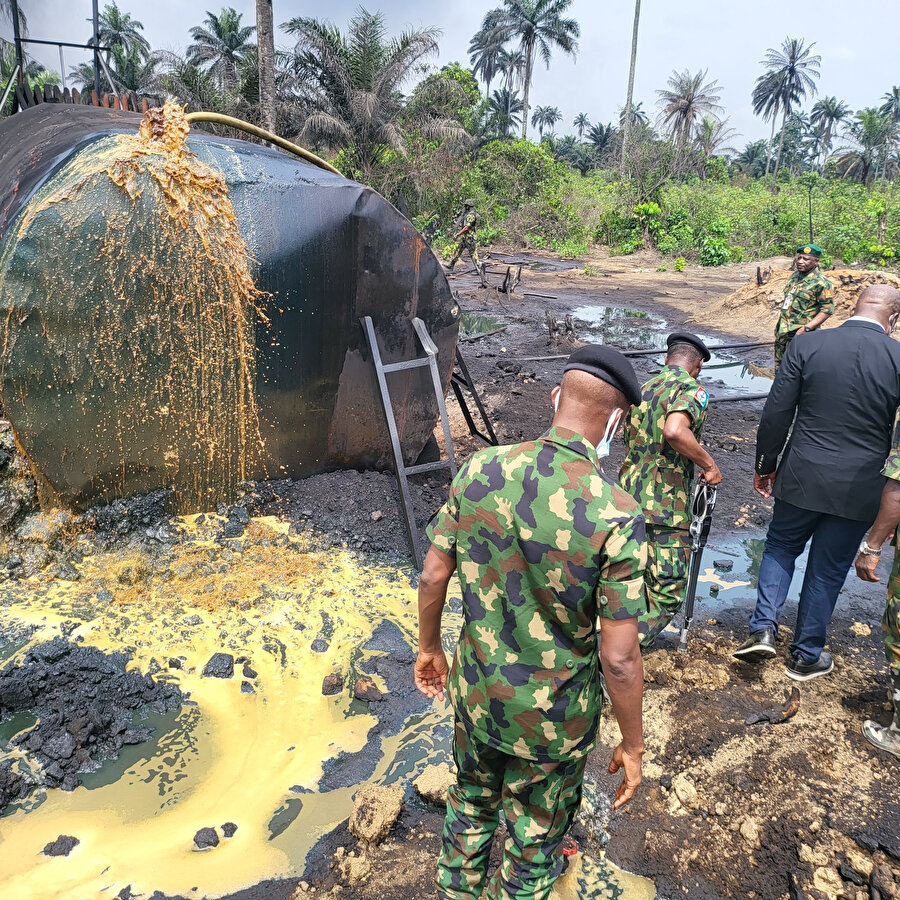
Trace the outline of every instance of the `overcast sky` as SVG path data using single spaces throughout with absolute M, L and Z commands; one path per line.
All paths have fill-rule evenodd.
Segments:
M 900 15 L 895 0 L 859 0 L 849 6 L 845 0 L 824 0 L 806 5 L 767 0 L 747 4 L 716 0 L 643 0 L 634 98 L 655 116 L 657 95 L 673 69 L 708 69 L 708 78 L 718 80 L 730 125 L 737 131 L 736 145 L 767 135 L 768 128 L 753 116 L 748 99 L 764 53 L 788 36 L 814 40 L 822 61 L 819 95 L 835 95 L 855 109 L 878 104 L 882 95 L 900 81 L 896 44 Z M 580 49 L 575 61 L 556 53 L 548 72 L 540 62 L 535 66 L 532 104 L 557 105 L 565 116 L 556 132 L 566 134 L 576 113 L 585 112 L 593 123 L 614 121 L 624 103 L 633 13 L 632 0 L 574 0 L 570 11 L 581 25 Z M 392 33 L 409 26 L 436 26 L 443 30 L 437 64 L 454 61 L 468 64 L 467 44 L 487 10 L 497 5 L 496 0 L 366 0 L 368 10 L 382 10 Z M 148 40 L 155 49 L 184 50 L 190 41 L 188 29 L 204 20 L 207 8 L 217 12 L 223 0 L 118 0 L 121 7 L 143 23 Z M 91 0 L 20 0 L 34 38 L 81 42 L 90 36 Z M 298 15 L 327 17 L 343 28 L 359 4 L 358 0 L 332 0 L 328 3 L 274 0 L 276 25 Z M 33 47 L 34 55 L 50 68 L 59 70 L 59 55 L 54 49 Z M 254 0 L 229 0 L 249 24 L 255 24 Z M 77 51 L 67 51 L 66 67 L 81 59 Z M 289 48 L 289 36 L 276 32 L 276 43 Z M 11 36 L 10 22 L 0 22 L 0 36 Z

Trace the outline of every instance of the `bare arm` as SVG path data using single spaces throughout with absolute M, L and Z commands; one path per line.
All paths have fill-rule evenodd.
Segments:
M 877 517 L 866 538 L 866 543 L 874 549 L 880 547 L 893 533 L 900 522 L 900 482 L 892 478 L 888 478 L 883 489 L 880 508 Z M 876 582 L 881 580 L 874 574 L 880 556 L 859 554 L 856 559 L 855 566 L 857 574 L 862 580 Z
M 699 443 L 694 435 L 691 427 L 692 422 L 690 417 L 686 412 L 672 412 L 667 416 L 663 431 L 664 438 L 669 445 L 681 455 L 687 457 L 701 469 L 704 480 L 711 485 L 719 484 L 722 480 L 722 476 L 715 462 L 710 455 Z
M 641 781 L 641 762 L 644 749 L 642 723 L 643 667 L 640 651 L 636 618 L 614 619 L 602 618 L 600 622 L 601 632 L 601 660 L 603 672 L 614 713 L 622 735 L 622 741 L 614 752 L 609 768 L 611 774 L 624 767 L 623 780 L 617 791 L 613 807 L 617 810 L 631 799 Z
M 812 330 L 821 326 L 829 318 L 831 314 L 826 312 L 820 312 L 812 319 L 806 323 L 806 327 Z
M 419 627 L 418 653 L 414 669 L 415 687 L 430 698 L 443 699 L 449 668 L 441 641 L 441 620 L 449 582 L 456 567 L 456 559 L 432 545 L 427 553 L 419 580 L 418 595 Z

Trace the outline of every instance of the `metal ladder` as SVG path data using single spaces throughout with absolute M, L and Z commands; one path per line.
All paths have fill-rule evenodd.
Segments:
M 426 355 L 409 360 L 385 364 L 382 359 L 372 318 L 366 315 L 362 320 L 364 331 L 373 360 L 388 428 L 390 435 L 401 499 L 410 546 L 417 568 L 422 569 L 422 559 L 415 520 L 415 512 L 409 489 L 408 476 L 438 470 L 449 467 L 452 478 L 457 475 L 457 467 L 442 385 L 437 365 L 438 349 L 431 338 L 423 321 L 417 317 L 412 318 L 413 327 Z M 440 415 L 448 458 L 429 463 L 410 466 L 405 465 L 392 403 L 386 377 L 390 373 L 425 367 L 429 368 Z

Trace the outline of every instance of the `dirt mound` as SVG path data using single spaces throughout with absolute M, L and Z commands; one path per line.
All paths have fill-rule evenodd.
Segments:
M 763 277 L 768 276 L 764 284 L 759 285 L 756 276 L 730 295 L 713 302 L 701 313 L 694 316 L 695 321 L 732 330 L 738 330 L 761 339 L 770 339 L 784 296 L 784 289 L 792 273 L 790 269 L 772 268 L 769 273 L 766 266 L 760 266 Z M 888 272 L 841 268 L 823 272 L 834 283 L 836 312 L 829 324 L 838 324 L 846 319 L 863 289 L 872 284 L 888 284 L 900 289 L 900 277 Z

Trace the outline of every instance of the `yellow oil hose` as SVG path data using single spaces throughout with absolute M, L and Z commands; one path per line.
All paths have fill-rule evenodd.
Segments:
M 187 114 L 186 119 L 188 123 L 199 122 L 209 122 L 228 126 L 252 134 L 277 146 L 282 149 L 299 157 L 310 163 L 335 174 L 342 175 L 337 169 L 319 157 L 307 150 L 287 140 L 259 127 L 227 115 L 210 112 L 200 111 Z

